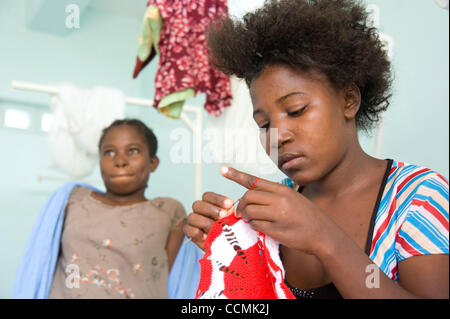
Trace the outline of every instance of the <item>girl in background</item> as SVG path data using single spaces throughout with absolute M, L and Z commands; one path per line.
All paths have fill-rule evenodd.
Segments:
M 144 195 L 150 175 L 158 166 L 159 160 L 156 155 L 157 147 L 157 139 L 151 130 L 143 123 L 137 120 L 117 120 L 104 130 L 99 143 L 101 173 L 106 189 L 105 193 L 97 192 L 85 187 L 76 187 L 72 191 L 66 208 L 60 250 L 49 298 L 167 298 L 167 285 L 168 275 L 184 236 L 182 229 L 186 215 L 182 204 L 171 198 L 146 199 Z

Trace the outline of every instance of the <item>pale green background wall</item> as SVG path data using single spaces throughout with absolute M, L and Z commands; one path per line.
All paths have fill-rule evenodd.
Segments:
M 6 107 L 12 106 L 28 110 L 38 119 L 40 112 L 48 110 L 49 96 L 45 94 L 9 90 L 9 81 L 17 80 L 48 84 L 68 81 L 87 89 L 101 84 L 120 89 L 128 96 L 153 98 L 153 79 L 156 69 L 156 60 L 142 72 L 137 80 L 131 79 L 135 58 L 136 45 L 141 23 L 140 15 L 131 10 L 121 10 L 121 0 L 110 1 L 111 11 L 102 6 L 106 1 L 64 1 L 87 6 L 82 15 L 80 29 L 67 32 L 63 24 L 50 23 L 67 15 L 55 6 L 53 12 L 47 8 L 47 16 L 37 15 L 39 19 L 29 20 L 35 7 L 56 0 L 0 0 L 0 168 L 0 298 L 10 298 L 14 275 L 21 258 L 24 247 L 37 214 L 47 198 L 63 182 L 37 181 L 40 175 L 63 176 L 50 168 L 47 135 L 39 131 L 36 124 L 28 131 L 6 128 L 3 124 L 3 112 Z M 385 114 L 384 141 L 381 156 L 426 166 L 437 170 L 449 178 L 448 71 L 448 12 L 440 8 L 431 0 L 385 0 L 365 2 L 379 4 L 381 31 L 394 37 L 394 53 L 393 57 L 396 79 L 391 109 Z M 178 198 L 189 212 L 193 197 L 193 165 L 172 165 L 169 160 L 169 152 L 172 142 L 169 138 L 172 129 L 184 126 L 179 122 L 170 120 L 157 114 L 153 109 L 129 106 L 126 114 L 142 119 L 156 131 L 160 144 L 161 165 L 151 178 L 148 196 L 172 196 Z M 236 198 L 244 191 L 217 175 L 218 164 L 204 164 L 203 191 L 212 190 Z M 245 7 L 240 0 L 230 0 L 230 10 L 238 16 Z M 374 137 L 362 136 L 362 144 L 369 153 L 374 153 Z M 205 98 L 201 96 L 187 102 L 191 105 L 201 106 Z M 98 167 L 88 179 L 100 182 Z M 145 7 L 145 1 L 138 0 L 134 8 Z M 272 179 L 277 180 L 282 174 L 276 174 Z

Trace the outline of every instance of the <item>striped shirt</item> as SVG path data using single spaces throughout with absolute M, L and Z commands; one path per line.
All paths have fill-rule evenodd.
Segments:
M 370 259 L 392 280 L 398 281 L 398 262 L 414 256 L 433 254 L 449 254 L 449 188 L 448 181 L 438 173 L 427 168 L 390 160 L 388 170 L 382 184 L 377 202 L 378 208 L 374 210 L 369 231 L 370 245 L 367 250 Z M 291 179 L 286 179 L 281 183 L 293 187 Z

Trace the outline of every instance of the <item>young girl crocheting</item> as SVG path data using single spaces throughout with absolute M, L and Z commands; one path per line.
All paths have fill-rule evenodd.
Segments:
M 150 129 L 138 120 L 117 120 L 104 130 L 99 143 L 101 173 L 106 189 L 106 193 L 99 193 L 83 187 L 77 187 L 72 191 L 66 209 L 60 250 L 49 298 L 167 298 L 167 285 L 168 275 L 184 236 L 182 229 L 186 215 L 183 206 L 176 200 L 169 198 L 146 199 L 144 195 L 150 175 L 157 168 L 159 161 L 156 155 L 157 145 L 156 137 Z M 68 281 L 68 265 L 77 265 L 77 276 Z
M 280 243 L 279 254 L 285 272 L 284 283 L 296 298 L 449 298 L 449 236 L 449 184 L 439 173 L 423 167 L 394 160 L 377 159 L 365 153 L 358 142 L 358 130 L 370 130 L 389 104 L 391 82 L 391 65 L 376 30 L 369 25 L 366 10 L 357 1 L 299 0 L 274 0 L 265 2 L 264 7 L 246 15 L 242 21 L 226 19 L 214 26 L 208 34 L 213 63 L 224 72 L 246 80 L 252 97 L 254 121 L 267 132 L 267 153 L 274 143 L 278 148 L 278 167 L 290 178 L 282 184 L 260 179 L 228 167 L 221 173 L 227 178 L 249 189 L 239 201 L 235 213 L 254 229 Z M 214 240 L 221 240 L 216 224 L 232 211 L 233 199 L 209 191 L 194 206 L 184 231 L 200 248 L 215 251 Z M 227 275 L 246 268 L 246 259 L 237 270 L 221 264 L 219 269 L 223 274 L 212 279 L 226 283 L 201 286 L 208 296 L 238 296 L 242 286 L 227 287 Z M 237 233 L 228 220 L 222 224 L 222 233 L 234 240 Z M 270 129 L 277 129 L 277 141 L 269 141 Z M 234 245 L 236 252 L 246 254 L 237 240 Z M 212 228 L 216 237 L 207 236 Z M 251 287 L 256 293 L 260 287 Z

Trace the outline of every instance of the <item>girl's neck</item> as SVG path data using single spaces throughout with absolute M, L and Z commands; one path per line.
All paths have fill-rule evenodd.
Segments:
M 379 168 L 382 164 L 383 161 L 372 157 L 363 151 L 358 141 L 345 155 L 333 170 L 323 178 L 304 187 L 304 193 L 309 195 L 307 197 L 317 197 L 337 198 L 364 188 L 364 187 L 373 177 L 374 169 Z
M 95 193 L 94 197 L 95 197 L 105 203 L 114 206 L 125 206 L 147 201 L 147 200 L 144 195 L 145 190 L 140 190 L 130 194 L 125 195 L 117 194 L 114 193 L 108 190 L 103 194 Z

